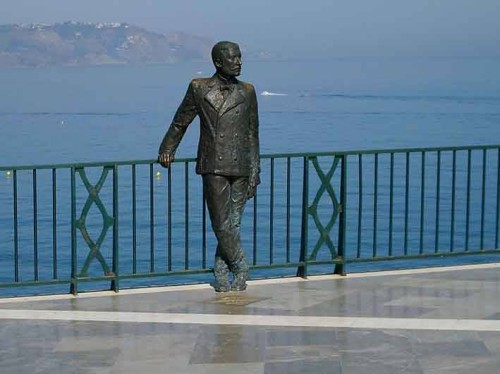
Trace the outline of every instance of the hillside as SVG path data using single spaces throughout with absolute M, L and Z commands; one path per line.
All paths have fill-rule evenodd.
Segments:
M 173 63 L 196 59 L 203 59 L 209 56 L 213 41 L 207 38 L 181 33 L 175 33 L 164 35 L 147 31 L 142 28 L 124 23 L 99 24 L 75 22 L 67 22 L 53 25 L 0 25 L 0 66 L 27 67 L 62 65 L 63 66 L 82 66 L 112 64 L 134 64 Z

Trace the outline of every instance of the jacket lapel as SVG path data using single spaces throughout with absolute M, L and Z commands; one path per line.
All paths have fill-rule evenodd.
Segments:
M 219 116 L 221 116 L 231 109 L 244 102 L 245 98 L 245 97 L 241 91 L 240 84 L 235 84 L 233 89 L 223 104 L 219 111 Z
M 214 110 L 218 112 L 221 106 L 220 101 L 220 95 L 218 87 L 216 83 L 216 80 L 213 76 L 207 87 L 208 91 L 205 95 L 204 98 L 214 109 Z

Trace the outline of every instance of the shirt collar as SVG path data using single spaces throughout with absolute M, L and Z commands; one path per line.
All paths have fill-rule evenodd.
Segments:
M 217 78 L 219 84 L 224 86 L 227 85 L 235 84 L 239 81 L 234 77 L 231 77 L 228 79 L 218 73 L 215 73 L 215 77 Z

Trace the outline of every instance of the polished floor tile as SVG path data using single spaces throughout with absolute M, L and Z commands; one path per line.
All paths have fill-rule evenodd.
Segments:
M 280 346 L 300 346 L 323 345 L 334 346 L 338 344 L 338 340 L 336 331 L 331 329 L 282 329 L 280 330 L 272 330 L 267 332 L 266 343 L 267 347 Z
M 233 363 L 237 363 L 260 362 L 264 361 L 265 339 L 265 331 L 260 328 L 255 328 L 228 326 L 213 326 L 209 327 L 203 327 L 195 346 L 190 359 L 190 364 Z
M 264 367 L 264 374 L 301 374 L 305 373 L 326 374 L 342 374 L 342 368 L 339 360 L 318 360 L 309 359 L 305 360 L 296 360 L 284 362 L 274 362 L 266 363 Z
M 278 374 L 282 373 L 407 374 L 500 374 L 500 266 L 492 265 L 462 271 L 442 269 L 412 273 L 408 271 L 340 277 L 335 276 L 251 284 L 246 292 L 218 294 L 208 287 L 198 287 L 113 294 L 6 300 L 0 300 L 0 374 L 144 374 L 174 373 L 191 374 Z

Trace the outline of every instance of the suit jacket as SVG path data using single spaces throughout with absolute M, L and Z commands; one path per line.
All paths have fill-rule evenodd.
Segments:
M 258 126 L 258 110 L 255 89 L 251 84 L 234 79 L 233 84 L 229 85 L 216 74 L 210 78 L 193 79 L 181 104 L 178 109 L 170 126 L 161 144 L 159 152 L 174 154 L 187 128 L 198 114 L 200 121 L 200 136 L 198 148 L 196 170 L 197 174 L 206 174 L 210 173 L 229 176 L 249 176 L 257 181 L 260 169 Z

